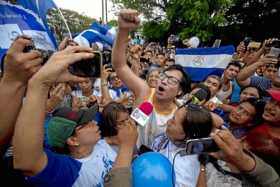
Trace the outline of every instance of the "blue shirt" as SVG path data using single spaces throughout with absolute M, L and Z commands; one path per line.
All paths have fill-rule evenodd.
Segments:
M 272 82 L 271 80 L 264 77 L 254 76 L 251 77 L 250 86 L 254 86 L 264 91 L 271 88 L 272 86 Z
M 98 141 L 90 155 L 84 158 L 80 159 L 74 159 L 69 156 L 54 153 L 48 150 L 45 150 L 48 160 L 46 167 L 38 174 L 34 176 L 25 178 L 30 183 L 35 187 L 85 187 L 90 186 L 99 187 L 103 187 L 104 179 L 105 177 L 113 167 L 113 164 L 117 156 L 117 152 L 109 145 L 103 139 Z

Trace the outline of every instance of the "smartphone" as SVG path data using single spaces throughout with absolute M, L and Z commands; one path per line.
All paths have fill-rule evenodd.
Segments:
M 69 72 L 74 75 L 82 77 L 100 77 L 101 73 L 101 69 L 103 60 L 103 56 L 101 52 L 99 51 L 94 51 L 94 57 L 91 59 L 83 60 L 75 63 L 69 66 Z
M 267 47 L 271 47 L 280 48 L 280 40 L 276 39 L 278 40 L 274 40 L 270 43 L 265 46 Z
M 280 54 L 280 48 L 271 47 L 270 51 L 268 55 L 269 56 L 278 58 Z
M 219 151 L 219 148 L 215 142 L 211 137 L 206 137 L 208 138 L 193 139 L 187 140 L 186 145 L 186 154 L 190 155 L 191 154 L 199 154 L 204 153 L 215 152 Z

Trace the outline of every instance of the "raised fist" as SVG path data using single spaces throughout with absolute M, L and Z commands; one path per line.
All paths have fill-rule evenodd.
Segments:
M 120 11 L 118 21 L 119 30 L 125 30 L 129 32 L 136 29 L 139 25 L 140 24 L 139 13 L 135 10 L 129 9 L 125 9 Z

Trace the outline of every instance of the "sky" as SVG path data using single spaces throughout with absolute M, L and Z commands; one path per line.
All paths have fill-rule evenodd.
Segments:
M 96 19 L 99 20 L 102 16 L 102 0 L 54 0 L 57 6 L 61 8 L 73 10 L 81 14 L 83 14 Z M 108 21 L 115 18 L 113 11 L 113 6 L 111 1 L 109 0 L 108 1 Z

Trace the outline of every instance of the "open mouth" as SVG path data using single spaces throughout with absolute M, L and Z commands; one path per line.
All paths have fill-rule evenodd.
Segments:
M 274 117 L 274 114 L 270 112 L 266 112 L 265 110 L 264 114 L 265 116 L 269 116 Z
M 165 91 L 165 90 L 161 85 L 160 87 L 159 85 L 158 90 L 161 92 Z

